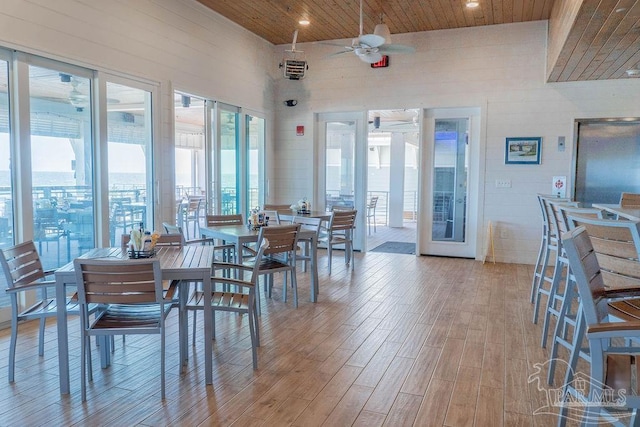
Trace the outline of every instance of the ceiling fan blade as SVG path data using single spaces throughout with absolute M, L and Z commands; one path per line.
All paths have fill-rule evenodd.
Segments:
M 414 47 L 397 44 L 390 44 L 388 45 L 383 45 L 379 47 L 379 51 L 383 53 L 412 53 L 416 52 Z
M 378 35 L 372 34 L 367 34 L 359 36 L 359 41 L 360 43 L 368 46 L 373 48 L 381 46 L 385 43 L 385 38 Z
M 350 53 L 354 51 L 350 50 L 345 50 L 343 51 L 337 52 L 329 54 L 327 57 L 335 57 L 346 53 Z
M 376 52 L 372 52 L 366 54 L 358 55 L 361 60 L 365 62 L 370 64 L 378 62 L 382 60 L 382 56 L 380 53 Z

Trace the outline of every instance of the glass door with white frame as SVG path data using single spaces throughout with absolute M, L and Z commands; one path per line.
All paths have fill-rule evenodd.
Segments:
M 366 113 L 362 113 L 325 113 L 317 115 L 318 122 L 320 149 L 318 153 L 319 164 L 317 172 L 318 180 L 317 191 L 315 201 L 317 207 L 329 211 L 335 208 L 357 209 L 358 213 L 356 217 L 356 229 L 354 235 L 354 249 L 363 250 L 366 246 L 366 226 L 366 194 L 367 168 Z
M 110 245 L 119 245 L 122 234 L 130 233 L 132 229 L 137 229 L 142 225 L 145 229 L 153 230 L 152 158 L 152 150 L 151 91 L 128 84 L 108 81 L 106 87 L 108 108 L 107 121 L 109 210 L 110 214 L 109 227 Z M 108 100 L 114 100 L 111 104 Z
M 14 244 L 13 221 L 13 189 L 11 176 L 12 172 L 11 161 L 11 143 L 9 111 L 9 98 L 8 94 L 9 84 L 9 62 L 0 57 L 0 250 Z M 5 291 L 7 284 L 3 274 L 0 278 L 0 322 L 4 322 L 10 318 L 10 300 Z
M 265 181 L 264 160 L 265 128 L 265 119 L 247 114 L 245 115 L 246 125 L 247 163 L 247 201 L 249 209 L 263 206 L 264 202 L 264 179 Z
M 427 130 L 425 134 L 426 156 L 422 191 L 424 196 L 423 209 L 427 214 L 422 216 L 423 223 L 420 250 L 422 254 L 467 257 L 476 258 L 476 230 L 478 154 L 477 129 L 479 121 L 473 109 L 469 111 L 460 111 L 458 116 L 455 111 L 441 110 L 428 111 L 425 120 Z
M 239 166 L 240 156 L 239 143 L 240 139 L 239 118 L 239 112 L 237 108 L 233 107 L 228 107 L 218 104 L 219 139 L 220 171 L 220 186 L 221 198 L 220 209 L 222 214 L 235 214 L 240 212 L 240 195 Z

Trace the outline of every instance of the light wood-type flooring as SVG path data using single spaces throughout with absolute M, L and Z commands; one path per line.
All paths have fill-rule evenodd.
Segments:
M 88 402 L 81 403 L 78 318 L 70 318 L 71 395 L 59 395 L 55 323 L 47 324 L 45 357 L 37 356 L 37 326 L 34 322 L 20 325 L 16 382 L 10 385 L 7 380 L 8 330 L 0 331 L 0 426 L 78 425 L 141 426 L 171 425 L 260 426 L 429 426 L 548 426 L 557 422 L 554 416 L 532 414 L 545 404 L 545 396 L 529 378 L 536 363 L 547 361 L 547 352 L 539 347 L 540 327 L 531 323 L 532 307 L 529 300 L 532 265 L 486 264 L 472 260 L 377 253 L 356 254 L 355 270 L 345 269 L 341 252 L 335 252 L 331 277 L 327 273 L 325 250 L 321 254 L 319 302 L 309 303 L 309 273 L 299 273 L 300 306 L 281 301 L 281 277 L 277 277 L 272 300 L 262 294 L 261 339 L 258 370 L 253 370 L 246 317 L 225 313 L 217 315 L 217 338 L 213 348 L 214 385 L 204 385 L 202 315 L 198 313 L 196 347 L 189 346 L 189 365 L 183 374 L 178 368 L 177 311 L 169 317 L 170 328 L 167 338 L 166 401 L 159 399 L 159 338 L 128 336 L 124 344 L 117 337 L 112 367 L 102 370 L 94 347 L 94 381 L 88 387 Z

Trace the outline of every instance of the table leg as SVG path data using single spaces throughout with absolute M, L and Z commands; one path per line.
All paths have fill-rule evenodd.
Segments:
M 205 384 L 212 384 L 212 338 L 213 321 L 212 317 L 213 311 L 211 308 L 211 294 L 212 292 L 211 279 L 210 275 L 206 275 L 203 278 L 204 304 L 203 310 L 204 322 L 204 334 L 205 380 Z
M 312 275 L 311 282 L 311 302 L 317 302 L 317 296 L 319 292 L 319 283 L 317 263 L 317 236 L 313 236 L 311 240 L 311 271 Z
M 188 319 L 186 309 L 187 296 L 189 291 L 190 282 L 183 281 L 179 284 L 180 288 L 178 291 L 179 293 L 179 340 L 180 350 L 181 372 L 187 364 L 188 360 Z
M 56 285 L 57 320 L 58 350 L 58 356 L 60 391 L 61 394 L 70 394 L 69 366 L 68 335 L 67 324 L 66 301 L 66 284 L 57 280 Z

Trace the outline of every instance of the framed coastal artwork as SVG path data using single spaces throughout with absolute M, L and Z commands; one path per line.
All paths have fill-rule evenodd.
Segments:
M 505 158 L 505 164 L 540 164 L 541 158 L 541 147 L 542 137 L 506 137 Z

